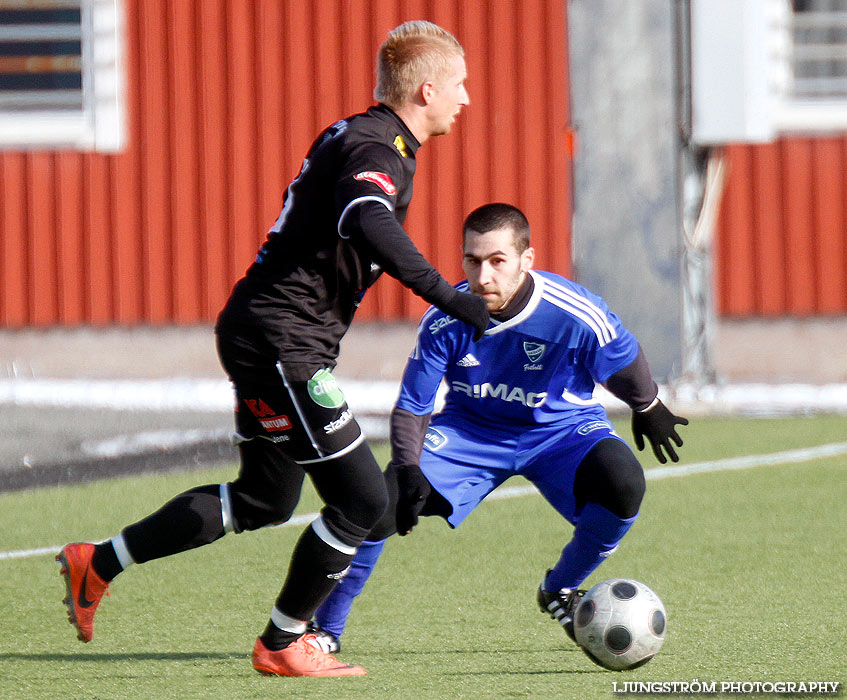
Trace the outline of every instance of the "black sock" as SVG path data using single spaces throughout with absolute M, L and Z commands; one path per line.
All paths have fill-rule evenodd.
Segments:
M 270 650 L 275 651 L 280 650 L 288 646 L 301 636 L 303 633 L 295 633 L 279 629 L 273 622 L 269 621 L 265 629 L 260 638 L 265 647 Z
M 322 540 L 310 525 L 302 534 L 293 553 L 287 577 L 274 607 L 297 620 L 311 620 L 318 607 L 332 591 L 352 561 L 353 554 L 342 553 Z M 261 638 L 266 647 L 270 649 L 282 649 L 303 634 L 281 630 L 270 621 Z
M 110 540 L 95 546 L 95 551 L 92 558 L 91 565 L 96 573 L 106 582 L 111 581 L 123 570 Z
M 220 485 L 215 484 L 195 488 L 177 496 L 152 514 L 122 531 L 128 548 L 136 562 L 140 563 L 174 554 L 211 543 L 225 534 L 221 510 Z

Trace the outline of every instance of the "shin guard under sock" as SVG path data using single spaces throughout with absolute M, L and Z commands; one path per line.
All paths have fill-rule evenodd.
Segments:
M 140 563 L 171 555 L 213 542 L 225 534 L 219 484 L 198 487 L 177 496 L 163 506 L 159 510 L 140 521 L 125 528 L 122 534 L 135 562 Z
M 558 562 L 548 575 L 542 587 L 548 591 L 557 591 L 563 588 L 576 588 L 617 548 L 618 544 L 637 518 L 637 514 L 631 518 L 620 518 L 599 504 L 590 502 L 585 505 L 577 521 L 572 539 L 564 549 Z
M 343 633 L 354 599 L 361 593 L 377 562 L 384 548 L 385 540 L 377 541 L 364 541 L 360 546 L 352 562 L 348 573 L 338 584 L 318 609 L 315 614 L 315 620 L 320 627 L 329 632 L 337 638 Z
M 310 621 L 316 610 L 346 573 L 356 551 L 355 547 L 345 545 L 328 534 L 323 522 L 319 517 L 301 536 L 293 553 L 287 577 L 274 607 L 294 620 Z M 323 537 L 318 535 L 317 531 L 324 532 Z M 333 540 L 331 544 L 325 540 Z

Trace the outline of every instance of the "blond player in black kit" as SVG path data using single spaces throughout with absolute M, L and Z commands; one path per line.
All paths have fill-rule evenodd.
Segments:
M 365 675 L 361 667 L 344 664 L 322 650 L 306 624 L 346 571 L 361 542 L 382 515 L 388 500 L 383 475 L 332 373 L 343 337 L 366 290 L 385 272 L 446 313 L 473 327 L 480 338 L 488 323 L 488 312 L 482 299 L 456 290 L 419 253 L 402 227 L 411 197 L 417 149 L 432 136 L 446 134 L 468 99 L 463 48 L 452 35 L 430 22 L 412 21 L 394 28 L 378 52 L 376 106 L 331 125 L 318 136 L 286 193 L 283 208 L 251 268 L 236 285 L 216 325 L 219 357 L 233 384 L 237 400 L 236 433 L 241 461 L 238 477 L 230 483 L 201 486 L 180 494 L 157 511 L 102 544 L 80 543 L 67 544 L 57 557 L 66 583 L 69 618 L 84 643 L 92 638 L 94 613 L 111 580 L 129 565 L 167 556 L 213 542 L 229 532 L 237 533 L 288 520 L 298 501 L 304 477 L 308 473 L 325 504 L 318 518 L 304 531 L 293 552 L 287 576 L 263 633 L 256 640 L 252 657 L 254 669 L 266 675 L 301 676 Z

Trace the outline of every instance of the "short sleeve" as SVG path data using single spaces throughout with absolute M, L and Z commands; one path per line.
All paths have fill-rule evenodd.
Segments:
M 586 343 L 584 359 L 586 366 L 595 382 L 604 383 L 612 375 L 631 364 L 638 355 L 638 343 L 634 335 L 623 326 L 618 316 L 606 309 L 603 303 L 606 322 L 611 330 L 608 339 L 595 333 L 586 333 Z

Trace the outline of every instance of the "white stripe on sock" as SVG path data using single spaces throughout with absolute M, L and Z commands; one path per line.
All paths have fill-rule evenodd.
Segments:
M 118 534 L 110 540 L 118 560 L 123 570 L 135 563 L 135 562 L 128 549 L 124 538 L 122 534 Z
M 222 483 L 220 486 L 219 492 L 221 504 L 221 511 L 223 528 L 225 533 L 235 532 L 234 521 L 232 513 L 232 506 L 230 492 L 228 483 Z
M 321 515 L 311 523 L 312 528 L 319 538 L 328 545 L 342 553 L 352 555 L 356 554 L 357 548 L 347 545 L 338 539 L 329 529 L 323 520 Z
M 280 629 L 286 631 L 296 634 L 304 634 L 307 628 L 307 622 L 293 618 L 281 612 L 278 608 L 274 607 L 271 612 L 270 619 L 273 624 Z

